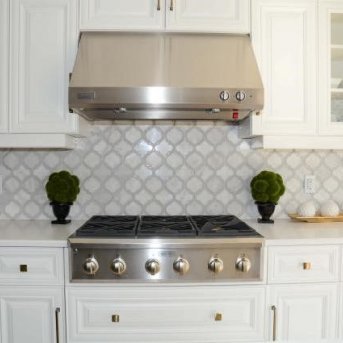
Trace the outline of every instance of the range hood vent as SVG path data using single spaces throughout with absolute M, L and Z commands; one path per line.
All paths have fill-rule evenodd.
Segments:
M 249 37 L 244 35 L 163 33 L 84 32 L 81 36 L 76 60 L 69 87 L 69 108 L 89 120 L 146 119 L 172 119 L 217 120 L 237 121 L 243 119 L 253 111 L 260 111 L 263 107 L 263 86 Z

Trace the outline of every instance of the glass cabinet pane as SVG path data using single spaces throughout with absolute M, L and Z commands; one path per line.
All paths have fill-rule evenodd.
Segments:
M 331 15 L 331 122 L 343 122 L 343 13 L 336 13 Z

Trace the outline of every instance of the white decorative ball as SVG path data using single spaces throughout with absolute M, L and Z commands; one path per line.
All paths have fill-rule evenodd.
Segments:
M 316 206 L 314 202 L 312 201 L 307 201 L 299 206 L 297 211 L 299 216 L 304 217 L 310 217 L 315 216 L 316 212 Z
M 320 208 L 320 212 L 322 216 L 332 217 L 340 215 L 339 214 L 339 206 L 334 201 L 330 200 L 322 204 Z

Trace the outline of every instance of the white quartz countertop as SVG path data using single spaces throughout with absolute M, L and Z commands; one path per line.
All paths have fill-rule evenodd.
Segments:
M 247 224 L 251 226 L 265 237 L 265 243 L 267 246 L 272 245 L 288 245 L 311 244 L 343 244 L 343 223 L 322 223 L 318 224 L 297 222 L 285 219 L 275 220 L 275 224 L 259 224 L 254 220 L 247 220 Z M 0 246 L 34 246 L 57 247 L 67 247 L 67 238 L 78 228 L 86 221 L 73 221 L 69 224 L 65 225 L 52 225 L 48 220 L 0 220 Z
M 73 221 L 69 224 L 63 225 L 51 224 L 51 222 L 47 220 L 0 220 L 0 246 L 33 246 L 56 247 L 67 247 L 67 238 L 78 228 L 86 221 Z

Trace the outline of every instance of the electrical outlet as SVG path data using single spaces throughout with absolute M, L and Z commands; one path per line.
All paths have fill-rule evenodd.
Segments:
M 306 175 L 304 181 L 304 192 L 307 194 L 314 194 L 316 190 L 316 186 L 315 182 L 316 180 L 315 175 Z

